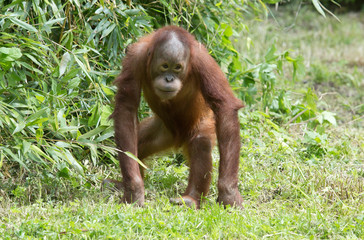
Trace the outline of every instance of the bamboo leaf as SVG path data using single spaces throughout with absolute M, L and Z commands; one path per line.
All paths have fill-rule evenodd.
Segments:
M 1 151 L 0 154 L 0 169 L 1 169 L 3 164 L 4 156 Z
M 22 56 L 21 50 L 18 48 L 11 48 L 1 47 L 0 50 L 0 61 L 3 62 L 12 62 L 18 59 Z
M 107 127 L 109 128 L 105 129 L 106 130 L 102 132 L 101 136 L 95 139 L 95 142 L 100 142 L 113 136 L 114 134 L 114 128 L 112 127 Z
M 70 60 L 71 60 L 71 57 L 69 53 L 67 52 L 66 51 L 62 57 L 59 68 L 59 76 L 62 76 L 64 73 Z
M 80 59 L 75 55 L 73 55 L 77 63 L 81 68 L 82 70 L 89 79 L 92 80 L 91 76 L 90 76 L 86 67 Z
M 317 11 L 324 17 L 326 17 L 326 16 L 322 8 L 321 8 L 319 0 L 312 0 L 312 2 Z
M 25 122 L 21 122 L 19 123 L 18 123 L 15 129 L 12 134 L 18 133 L 18 132 L 22 131 L 25 127 L 25 125 L 26 127 Z
M 100 126 L 80 136 L 78 139 L 85 139 L 90 138 L 100 133 L 106 129 L 108 127 L 106 126 Z
M 19 62 L 20 64 L 21 65 L 27 69 L 31 71 L 33 71 L 41 75 L 44 75 L 43 72 L 42 72 L 38 69 L 34 67 L 33 67 L 27 63 L 23 62 Z
M 108 27 L 108 28 L 104 30 L 102 35 L 101 38 L 101 39 L 107 36 L 113 31 L 116 26 L 116 25 L 114 22 L 113 24 Z
M 146 169 L 147 169 L 149 168 L 145 165 L 144 165 L 142 161 L 138 159 L 135 155 L 129 152 L 122 152 L 125 154 L 129 157 L 138 162 L 138 164 L 145 168 Z
M 35 145 L 31 145 L 30 148 L 31 149 L 35 152 L 39 154 L 39 155 L 43 157 L 52 163 L 55 163 L 55 161 L 49 156 L 45 153 L 38 147 Z
M 46 25 L 52 26 L 54 24 L 60 22 L 64 22 L 62 21 L 66 18 L 64 16 L 63 18 L 59 18 L 50 20 L 44 23 Z
M 15 18 L 9 18 L 12 22 L 20 27 L 21 27 L 31 32 L 36 32 L 37 34 L 38 30 L 36 28 L 25 22 L 19 19 Z
M 30 171 L 29 169 L 23 161 L 19 158 L 18 157 L 18 156 L 11 152 L 12 151 L 8 148 L 4 148 L 3 150 L 9 155 L 10 155 L 11 158 L 8 159 L 15 160 L 17 162 L 23 167 L 27 170 Z
M 34 121 L 38 120 L 39 118 L 43 116 L 43 114 L 45 114 L 48 109 L 49 108 L 44 108 L 42 109 L 41 109 L 36 112 L 30 116 L 26 119 L 26 126 L 32 125 Z
M 82 175 L 84 175 L 84 172 L 82 167 L 79 162 L 75 159 L 71 152 L 67 149 L 62 149 L 62 152 L 67 161 L 71 164 L 74 169 Z

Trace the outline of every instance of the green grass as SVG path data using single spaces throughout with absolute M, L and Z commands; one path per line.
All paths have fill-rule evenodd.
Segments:
M 282 8 L 276 16 L 278 23 L 271 18 L 262 22 L 247 22 L 250 29 L 249 36 L 255 44 L 248 49 L 246 35 L 238 43 L 243 56 L 259 63 L 272 43 L 281 51 L 291 48 L 294 55 L 303 54 L 306 67 L 306 75 L 294 83 L 291 79 L 289 66 L 277 84 L 278 88 L 287 90 L 293 100 L 310 86 L 318 96 L 317 105 L 319 109 L 337 113 L 338 126 L 328 126 L 318 135 L 307 139 L 307 122 L 292 122 L 287 125 L 277 125 L 271 121 L 271 115 L 247 107 L 240 112 L 242 141 L 239 188 L 245 200 L 243 210 L 225 209 L 215 203 L 217 196 L 216 186 L 218 159 L 215 151 L 213 183 L 200 211 L 172 205 L 167 200 L 183 191 L 187 183 L 188 167 L 175 161 L 173 156 L 157 157 L 148 162 L 150 169 L 146 171 L 146 205 L 143 209 L 118 203 L 119 193 L 100 193 L 98 182 L 107 177 L 120 178 L 119 169 L 112 163 L 98 167 L 85 163 L 87 175 L 85 180 L 62 181 L 42 178 L 47 175 L 31 176 L 25 171 L 19 172 L 18 179 L 7 179 L 3 186 L 11 185 L 12 181 L 25 183 L 15 186 L 11 196 L 0 188 L 0 239 L 60 239 L 252 239 L 364 239 L 364 127 L 363 123 L 364 107 L 364 50 L 363 13 L 340 15 L 341 23 L 331 19 L 322 19 L 317 12 L 301 11 L 296 20 Z M 5 177 L 7 169 L 4 165 L 2 171 Z M 41 184 L 49 181 L 49 186 Z M 39 184 L 33 182 L 39 180 Z
M 335 204 L 328 206 L 318 196 L 312 199 L 302 199 L 293 201 L 285 200 L 273 200 L 266 203 L 246 202 L 244 210 L 224 209 L 215 204 L 205 204 L 202 209 L 198 211 L 181 207 L 171 206 L 166 198 L 162 198 L 156 202 L 148 202 L 146 208 L 136 208 L 129 205 L 119 205 L 112 201 L 102 201 L 85 199 L 63 203 L 36 203 L 29 206 L 16 207 L 12 205 L 7 212 L 2 212 L 2 224 L 0 229 L 4 239 L 25 238 L 53 238 L 76 239 L 84 238 L 97 239 L 199 239 L 260 239 L 265 238 L 290 239 L 294 237 L 299 239 L 310 238 L 344 238 L 353 239 L 363 235 L 363 215 L 352 216 L 352 207 Z

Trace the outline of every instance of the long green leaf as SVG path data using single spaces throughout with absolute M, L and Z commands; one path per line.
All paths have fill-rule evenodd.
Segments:
M 82 167 L 79 162 L 75 159 L 71 152 L 67 149 L 60 149 L 67 161 L 71 164 L 73 168 L 81 174 L 84 175 L 84 172 Z
M 10 158 L 8 157 L 9 159 L 14 160 L 17 162 L 23 167 L 27 170 L 30 171 L 29 169 L 24 162 L 13 153 L 11 151 L 9 148 L 5 148 L 3 149 L 9 156 L 10 154 Z
M 86 67 L 80 59 L 74 54 L 75 55 L 73 55 L 77 63 L 81 68 L 88 78 L 92 81 L 92 79 L 88 72 L 87 68 Z
M 55 23 L 62 22 L 65 18 L 64 16 L 63 18 L 59 18 L 50 20 L 44 23 L 46 25 L 50 25 L 51 26 Z
M 106 129 L 108 127 L 106 126 L 100 126 L 96 128 L 80 136 L 79 135 L 79 139 L 91 138 L 92 137 L 100 133 Z
M 319 0 L 312 0 L 312 2 L 317 11 L 323 16 L 326 17 L 326 16 L 322 8 L 321 8 Z
M 18 48 L 11 48 L 1 47 L 0 50 L 0 61 L 3 62 L 12 62 L 18 59 L 22 56 L 21 50 Z
M 102 35 L 101 38 L 101 39 L 109 35 L 114 29 L 117 25 L 114 23 L 113 24 L 108 27 L 108 28 L 104 30 Z
M 9 18 L 11 22 L 12 21 L 15 24 L 31 32 L 36 32 L 37 34 L 38 30 L 36 28 L 25 22 L 19 19 L 15 18 Z
M 70 54 L 67 52 L 65 52 L 65 53 L 62 57 L 59 68 L 59 76 L 62 76 L 64 73 L 66 69 L 69 62 L 70 62 L 71 58 Z
M 30 148 L 35 152 L 42 156 L 46 159 L 52 163 L 55 163 L 55 161 L 49 156 L 45 153 L 38 147 L 34 145 L 31 145 Z
M 145 164 L 144 165 L 142 161 L 133 154 L 129 152 L 122 152 L 125 154 L 129 157 L 138 162 L 139 164 L 140 165 L 146 169 L 148 169 L 148 168 Z

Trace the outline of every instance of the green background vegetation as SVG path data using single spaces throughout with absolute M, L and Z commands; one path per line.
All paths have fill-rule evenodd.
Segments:
M 337 14 L 339 21 L 319 7 L 318 2 L 290 1 L 282 6 L 264 5 L 275 1 L 200 1 L 90 1 L 77 0 L 59 1 L 0 1 L 0 238 L 63 238 L 120 239 L 129 238 L 196 239 L 329 238 L 364 239 L 364 90 L 364 12 Z M 239 188 L 245 200 L 243 210 L 225 209 L 215 203 L 218 154 L 214 153 L 214 180 L 209 193 L 199 211 L 169 204 L 168 199 L 181 193 L 187 184 L 188 169 L 179 153 L 155 157 L 147 162 L 149 168 L 146 172 L 146 208 L 140 208 L 119 204 L 120 193 L 100 192 L 100 182 L 106 177 L 121 179 L 113 138 L 113 124 L 108 118 L 112 111 L 115 88 L 112 84 L 114 77 L 119 73 L 126 46 L 145 34 L 167 24 L 180 25 L 192 32 L 198 40 L 204 43 L 226 74 L 236 94 L 247 106 L 239 112 L 242 139 Z M 139 112 L 140 119 L 152 114 L 143 100 Z M 341 2 L 346 9 L 361 2 L 348 0 Z M 319 14 L 325 12 L 326 19 Z

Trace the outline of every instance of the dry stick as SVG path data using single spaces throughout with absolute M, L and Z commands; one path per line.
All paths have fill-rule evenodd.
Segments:
M 65 17 L 64 22 L 62 26 L 61 33 L 59 39 L 59 43 L 61 43 L 63 37 L 64 31 L 66 24 L 67 16 L 69 15 L 69 11 L 70 9 L 69 4 L 67 4 L 66 13 L 65 11 L 66 19 Z
M 294 121 L 300 116 L 308 110 L 306 109 L 302 111 L 290 120 L 283 126 L 285 127 L 287 126 Z
M 320 6 L 333 17 L 339 22 L 341 23 L 340 19 L 333 13 L 329 10 L 326 8 L 325 7 L 321 2 L 319 2 Z

